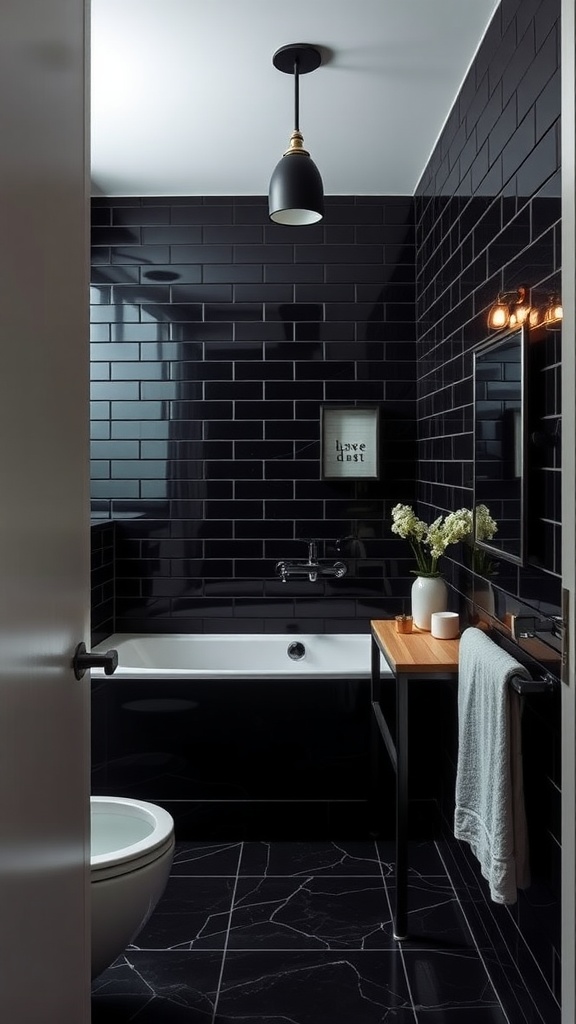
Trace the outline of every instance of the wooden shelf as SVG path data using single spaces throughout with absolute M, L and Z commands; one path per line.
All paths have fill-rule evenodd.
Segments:
M 394 673 L 410 673 L 414 675 L 421 673 L 454 673 L 458 671 L 459 639 L 442 640 L 432 637 L 430 632 L 413 628 L 413 633 L 403 634 L 396 631 L 395 620 L 372 620 L 370 624 L 373 635 Z

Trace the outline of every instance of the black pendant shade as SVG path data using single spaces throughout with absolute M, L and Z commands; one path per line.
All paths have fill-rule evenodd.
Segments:
M 277 69 L 294 75 L 295 87 L 295 125 L 288 149 L 274 169 L 269 188 L 269 216 L 274 222 L 289 225 L 303 225 L 315 223 L 323 217 L 324 211 L 323 183 L 318 169 L 303 145 L 303 137 L 299 129 L 299 75 L 316 69 L 321 64 L 321 54 L 316 48 L 306 44 L 295 44 L 283 47 L 274 54 L 273 63 Z

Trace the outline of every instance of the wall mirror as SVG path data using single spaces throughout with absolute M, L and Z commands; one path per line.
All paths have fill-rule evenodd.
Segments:
M 501 558 L 519 564 L 524 564 L 525 534 L 525 436 L 526 430 L 525 333 L 523 328 L 516 328 L 478 345 L 473 354 L 474 406 L 474 507 L 484 503 L 498 524 L 498 530 L 492 539 L 481 538 L 476 528 L 475 545 Z

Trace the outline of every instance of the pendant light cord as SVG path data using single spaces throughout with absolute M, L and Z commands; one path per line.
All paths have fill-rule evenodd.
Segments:
M 295 99 L 295 104 L 294 125 L 295 131 L 299 131 L 299 61 L 296 55 L 294 62 Z

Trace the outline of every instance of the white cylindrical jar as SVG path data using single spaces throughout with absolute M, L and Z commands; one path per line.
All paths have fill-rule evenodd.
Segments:
M 458 613 L 449 611 L 433 612 L 431 618 L 431 635 L 436 638 L 441 639 L 454 639 L 458 637 L 459 633 L 459 617 Z
M 411 592 L 412 613 L 414 624 L 419 628 L 430 632 L 431 626 L 431 617 L 432 613 L 446 610 L 448 595 L 447 587 L 442 577 L 424 577 L 418 576 L 412 585 Z

